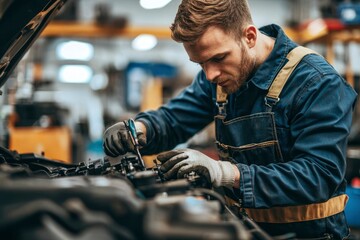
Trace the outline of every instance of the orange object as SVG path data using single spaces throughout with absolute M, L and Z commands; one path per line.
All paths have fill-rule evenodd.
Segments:
M 39 155 L 43 155 L 45 158 L 61 161 L 67 163 L 72 163 L 71 156 L 71 132 L 69 128 L 64 126 L 43 128 L 41 127 L 16 127 L 10 126 L 9 129 L 10 136 L 9 143 L 9 150 L 15 150 L 19 153 L 34 153 Z
M 161 106 L 163 102 L 163 86 L 162 79 L 160 78 L 150 78 L 146 83 L 142 92 L 143 97 L 141 102 L 140 111 L 154 110 Z M 154 164 L 153 160 L 156 159 L 156 155 L 146 155 L 148 156 L 143 156 L 143 159 L 146 167 L 153 167 Z

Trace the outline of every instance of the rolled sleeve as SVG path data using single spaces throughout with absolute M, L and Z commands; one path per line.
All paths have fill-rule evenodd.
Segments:
M 253 179 L 250 167 L 246 165 L 242 164 L 237 164 L 240 174 L 240 184 L 239 189 L 240 187 L 240 192 L 242 200 L 242 204 L 245 206 L 253 206 L 254 204 L 254 198 L 253 183 Z

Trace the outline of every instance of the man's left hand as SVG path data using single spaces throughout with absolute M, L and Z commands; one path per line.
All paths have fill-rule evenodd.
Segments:
M 177 178 L 183 178 L 187 174 L 193 171 L 202 176 L 203 176 L 215 187 L 223 186 L 228 188 L 232 188 L 234 184 L 235 180 L 235 173 L 234 166 L 230 162 L 222 161 L 217 161 L 198 151 L 190 149 L 182 149 L 180 150 L 174 150 L 162 153 L 157 156 L 157 158 L 162 164 L 160 170 L 164 173 L 164 177 L 168 179 Z

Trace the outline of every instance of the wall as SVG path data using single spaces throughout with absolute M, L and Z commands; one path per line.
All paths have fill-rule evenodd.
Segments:
M 129 24 L 134 26 L 165 27 L 170 26 L 176 13 L 181 0 L 173 0 L 165 7 L 161 9 L 146 10 L 141 7 L 138 0 L 78 0 L 78 17 L 80 21 L 91 22 L 94 18 L 96 5 L 101 4 L 107 4 L 111 7 L 110 11 L 113 16 L 127 16 Z M 130 60 L 151 61 L 155 60 L 169 62 L 180 67 L 181 71 L 185 78 L 190 78 L 196 74 L 199 69 L 197 65 L 190 62 L 186 53 L 180 44 L 176 43 L 171 40 L 163 40 L 158 47 L 150 52 L 141 52 L 133 51 L 130 46 L 129 41 L 120 38 L 116 43 L 118 46 L 114 52 L 117 56 L 106 56 L 105 59 L 99 58 L 99 62 L 105 62 L 113 58 L 115 63 L 120 67 Z M 254 23 L 259 27 L 270 23 L 275 23 L 284 26 L 291 17 L 291 10 L 292 1 L 284 0 L 276 0 L 272 1 L 264 0 L 250 0 L 249 3 L 253 16 Z
M 140 7 L 139 0 L 79 0 L 78 18 L 84 21 L 92 21 L 95 15 L 94 10 L 95 6 L 100 3 L 105 4 L 109 4 L 111 7 L 111 14 L 118 15 L 127 16 L 129 20 L 130 24 L 137 26 L 170 26 L 176 13 L 179 4 L 182 0 L 173 0 L 165 7 L 161 9 L 147 10 Z M 289 10 L 292 2 L 288 0 L 250 0 L 249 3 L 253 14 L 254 20 L 256 25 L 261 26 L 272 22 L 283 25 L 290 16 L 291 14 Z

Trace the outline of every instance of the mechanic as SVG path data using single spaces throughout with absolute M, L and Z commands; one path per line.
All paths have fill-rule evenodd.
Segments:
M 172 38 L 183 45 L 191 61 L 199 64 L 202 69 L 184 91 L 157 110 L 138 113 L 135 123 L 142 154 L 161 153 L 156 157 L 162 164 L 161 169 L 167 179 L 180 178 L 193 171 L 206 177 L 214 187 L 224 187 L 228 204 L 243 210 L 264 230 L 273 236 L 294 232 L 298 238 L 335 239 L 345 239 L 350 235 L 344 213 L 347 197 L 344 193 L 346 186 L 345 176 L 347 139 L 351 126 L 353 109 L 357 96 L 354 90 L 324 58 L 311 50 L 300 46 L 288 38 L 278 25 L 270 25 L 259 28 L 254 27 L 247 0 L 182 0 L 171 28 Z M 215 120 L 216 138 L 220 161 L 216 161 L 199 151 L 188 149 L 176 149 L 177 144 L 184 142 L 208 125 Z M 107 129 L 104 134 L 104 150 L 107 155 L 114 157 L 134 149 L 123 122 L 119 122 Z

